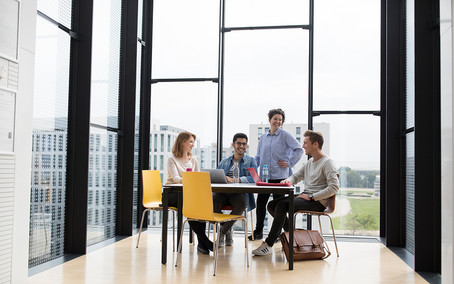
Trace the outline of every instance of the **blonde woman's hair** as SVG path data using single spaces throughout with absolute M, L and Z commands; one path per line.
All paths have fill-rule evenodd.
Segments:
M 178 158 L 183 158 L 185 154 L 189 156 L 192 156 L 192 152 L 184 153 L 183 144 L 185 142 L 191 138 L 192 136 L 196 141 L 196 135 L 187 131 L 182 131 L 184 132 L 180 132 L 175 141 L 173 146 L 172 151 L 173 155 Z

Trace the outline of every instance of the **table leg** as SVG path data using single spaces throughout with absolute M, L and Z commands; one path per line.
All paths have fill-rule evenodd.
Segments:
M 166 264 L 167 260 L 167 241 L 168 221 L 168 190 L 164 189 L 163 191 L 162 200 L 163 213 L 162 228 L 162 253 L 161 257 L 162 261 L 161 262 L 162 264 Z
M 291 248 L 289 245 L 289 270 L 293 270 L 293 262 L 294 258 L 293 251 L 293 245 L 294 233 L 293 226 L 294 204 L 294 195 L 292 191 L 289 195 L 289 240 L 289 244 L 291 244 Z

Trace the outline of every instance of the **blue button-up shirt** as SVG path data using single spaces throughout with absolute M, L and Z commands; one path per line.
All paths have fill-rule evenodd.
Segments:
M 253 168 L 257 170 L 257 164 L 254 158 L 247 155 L 244 155 L 239 161 L 238 165 L 240 172 L 240 179 L 242 183 L 255 183 L 250 174 L 247 168 Z M 219 164 L 217 168 L 219 169 L 223 169 L 226 175 L 226 176 L 234 164 L 233 159 L 233 155 L 222 160 Z M 246 196 L 248 200 L 248 211 L 253 210 L 256 206 L 254 197 L 252 193 L 248 193 Z
M 263 165 L 267 165 L 269 172 L 269 179 L 285 179 L 292 175 L 292 168 L 301 158 L 303 154 L 303 150 L 300 143 L 288 132 L 280 128 L 272 135 L 269 131 L 261 136 L 258 146 L 257 153 L 255 159 L 262 170 Z M 289 167 L 281 167 L 277 164 L 279 160 L 286 161 Z

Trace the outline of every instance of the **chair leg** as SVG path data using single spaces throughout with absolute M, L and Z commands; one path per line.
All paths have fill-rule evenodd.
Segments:
M 173 237 L 173 252 L 175 252 L 175 211 L 171 211 L 173 212 L 172 220 L 173 224 L 172 223 Z
M 335 246 L 337 255 L 337 257 L 339 257 L 338 246 L 337 248 L 337 243 L 334 230 L 333 223 L 331 217 L 329 215 L 325 215 L 328 216 L 330 221 L 331 225 L 332 232 Z
M 294 214 L 293 217 L 293 229 L 297 228 L 296 227 L 296 220 L 297 214 Z
M 251 231 L 252 239 L 254 242 L 254 231 L 253 224 L 254 226 L 253 217 L 252 210 L 250 211 L 251 223 Z
M 138 248 L 139 243 L 142 230 L 143 224 L 144 219 L 145 215 L 146 212 L 150 210 L 149 209 L 145 209 L 142 215 L 140 226 L 138 237 L 137 244 L 136 243 L 136 248 Z
M 318 216 L 319 227 L 320 233 L 322 237 L 323 238 L 324 238 L 323 235 L 322 228 L 321 224 L 320 215 L 316 215 Z
M 247 218 L 247 208 L 246 208 L 243 215 L 246 220 Z M 248 233 L 247 230 L 247 226 L 246 229 L 246 235 Z M 252 233 L 253 235 L 253 232 Z
M 217 236 L 217 231 L 219 231 L 218 224 L 220 223 L 214 223 L 213 230 L 213 235 L 214 241 L 213 239 L 214 253 L 214 269 L 213 276 L 217 275 L 216 274 L 216 270 L 218 254 L 219 245 L 217 241 L 218 238 L 219 240 L 219 236 Z
M 182 242 L 184 230 L 185 225 L 188 220 L 187 218 L 183 223 L 181 230 L 181 232 L 178 245 L 177 256 L 175 263 L 175 267 L 177 267 L 178 262 L 179 258 L 179 256 L 181 253 L 182 246 Z
M 245 234 L 245 247 L 247 259 L 247 267 L 249 267 L 249 261 L 248 244 L 247 227 L 247 218 L 244 218 L 244 222 Z

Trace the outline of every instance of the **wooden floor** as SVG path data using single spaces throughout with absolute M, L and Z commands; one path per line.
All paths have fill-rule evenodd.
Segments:
M 246 260 L 243 235 L 239 234 L 235 235 L 235 246 L 222 248 L 219 255 L 217 273 L 213 277 L 213 257 L 197 253 L 196 247 L 188 244 L 188 237 L 185 235 L 181 264 L 175 268 L 175 255 L 172 251 L 172 241 L 169 240 L 168 265 L 161 265 L 160 248 L 160 231 L 149 231 L 142 235 L 139 248 L 136 248 L 137 235 L 122 240 L 52 268 L 29 277 L 28 283 L 32 284 L 49 283 L 120 283 L 228 283 L 232 284 L 249 283 L 365 283 L 428 283 L 416 273 L 397 256 L 379 242 L 364 242 L 338 241 L 340 257 L 336 257 L 333 243 L 328 241 L 332 254 L 327 260 L 304 261 L 296 262 L 293 271 L 288 271 L 288 266 L 280 244 L 276 244 L 272 255 L 257 257 L 251 255 L 251 250 L 259 245 L 261 241 L 249 242 L 250 268 L 246 268 Z

